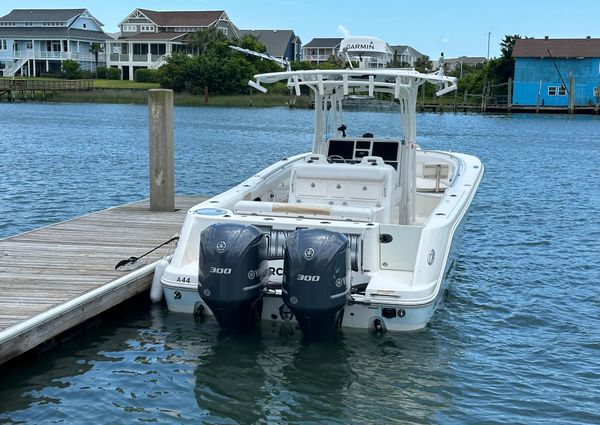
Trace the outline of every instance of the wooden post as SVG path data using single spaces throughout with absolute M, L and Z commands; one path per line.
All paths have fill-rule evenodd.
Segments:
M 149 112 L 148 116 L 149 136 L 149 169 L 150 191 L 150 211 L 174 211 L 174 138 L 173 115 L 173 90 L 151 89 L 148 93 Z
M 510 112 L 512 107 L 512 98 L 513 82 L 512 78 L 509 78 L 508 81 L 508 88 L 507 107 L 507 111 Z
M 574 78 L 572 74 L 570 74 L 569 77 L 569 96 L 568 100 L 569 100 L 568 111 L 569 115 L 574 113 L 575 93 L 575 87 Z
M 486 94 L 487 82 L 485 79 L 483 83 L 482 93 L 481 112 L 484 113 L 486 112 L 486 103 L 487 105 Z
M 540 80 L 539 80 L 537 96 L 536 109 L 536 113 L 539 113 L 540 107 L 541 88 L 541 86 L 542 81 Z
M 455 92 L 454 101 L 453 110 L 456 114 L 457 110 L 457 104 L 458 92 L 458 88 L 453 92 Z

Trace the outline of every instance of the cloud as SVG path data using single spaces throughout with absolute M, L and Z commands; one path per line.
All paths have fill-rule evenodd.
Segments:
M 445 44 L 449 43 L 450 41 L 447 37 L 443 37 L 440 41 Z
M 344 25 L 340 24 L 337 27 L 337 31 L 343 35 L 345 37 L 346 37 L 350 36 L 350 32 Z

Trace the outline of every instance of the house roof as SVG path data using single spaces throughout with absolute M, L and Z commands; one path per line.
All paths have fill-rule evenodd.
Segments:
M 173 27 L 177 26 L 188 27 L 203 27 L 208 26 L 218 20 L 225 13 L 223 10 L 217 11 L 155 11 L 137 8 L 137 9 L 156 24 L 156 25 L 164 27 Z
M 338 47 L 341 42 L 344 38 L 314 38 L 308 43 L 302 47 L 309 48 L 333 48 Z
M 140 33 L 133 35 L 129 36 L 125 36 L 121 35 L 117 40 L 129 40 L 152 41 L 171 41 L 175 40 L 179 38 L 185 38 L 189 33 L 175 32 L 160 32 L 158 33 Z
M 4 16 L 0 17 L 0 21 L 17 22 L 33 22 L 54 21 L 65 22 L 82 14 L 87 9 L 13 9 L 10 13 Z
M 461 57 L 451 58 L 445 58 L 444 61 L 446 63 L 450 63 L 459 62 L 463 64 L 464 65 L 475 65 L 484 63 L 487 59 L 484 57 L 477 57 L 459 56 Z
M 240 30 L 239 34 L 241 38 L 246 35 L 250 35 L 256 38 L 261 43 L 265 45 L 268 54 L 275 57 L 282 57 L 284 56 L 289 44 L 295 37 L 293 30 Z
M 408 45 L 397 45 L 395 46 L 390 46 L 391 49 L 397 53 L 395 54 L 401 55 L 405 55 L 409 54 L 417 58 L 419 58 L 423 56 L 424 55 L 412 47 Z
M 107 40 L 112 38 L 103 32 L 62 27 L 0 27 L 0 37 L 8 36 L 21 37 L 43 38 L 47 39 L 54 38 L 88 39 L 95 40 Z
M 513 57 L 533 57 L 537 58 L 554 57 L 600 57 L 600 39 L 596 38 L 584 39 L 517 39 L 513 49 Z

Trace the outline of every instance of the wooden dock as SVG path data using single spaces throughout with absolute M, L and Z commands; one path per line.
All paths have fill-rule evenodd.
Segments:
M 120 260 L 135 256 L 139 256 L 169 239 L 180 230 L 187 210 L 204 199 L 200 197 L 175 197 L 175 212 L 150 212 L 148 200 L 116 207 L 0 240 L 0 364 L 5 362 L 43 343 L 130 298 L 148 289 L 152 280 L 155 262 L 166 254 L 168 248 L 164 247 L 147 256 L 147 265 L 130 273 L 114 270 L 115 266 Z
M 41 93 L 44 98 L 47 92 L 82 91 L 90 91 L 94 90 L 94 81 L 90 79 L 80 80 L 49 80 L 27 79 L 18 79 L 0 78 L 0 101 L 5 94 L 9 103 L 17 98 L 17 94 L 21 100 L 26 100 L 27 94 L 30 93 L 30 97 L 33 99 L 36 92 Z

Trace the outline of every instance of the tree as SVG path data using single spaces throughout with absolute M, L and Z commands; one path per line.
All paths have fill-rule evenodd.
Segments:
M 257 38 L 249 34 L 247 34 L 240 39 L 238 43 L 239 47 L 257 52 L 262 53 L 266 52 L 266 48 L 264 44 L 260 43 Z
M 431 61 L 429 56 L 425 55 L 424 55 L 416 59 L 414 65 L 415 69 L 420 72 L 427 72 L 431 71 L 433 66 L 432 61 Z
M 524 38 L 519 35 L 505 35 L 503 39 L 500 44 L 502 56 L 502 58 L 508 59 L 512 59 L 512 54 L 513 50 L 516 40 Z
M 167 57 L 167 63 L 159 68 L 157 78 L 162 87 L 174 90 L 174 91 L 179 92 L 186 88 L 187 75 L 190 59 L 184 52 L 175 52 Z
M 90 48 L 90 53 L 94 54 L 95 64 L 95 71 L 97 72 L 98 69 L 99 55 L 101 53 L 104 51 L 103 46 L 99 43 L 91 43 Z
M 81 73 L 81 69 L 80 64 L 76 61 L 69 59 L 62 62 L 62 69 L 64 73 L 64 77 L 67 79 L 78 79 Z
M 219 29 L 215 26 L 199 30 L 191 34 L 190 38 L 187 43 L 187 44 L 195 54 L 201 54 L 208 50 L 215 49 L 221 44 L 226 44 L 228 40 L 227 36 Z

